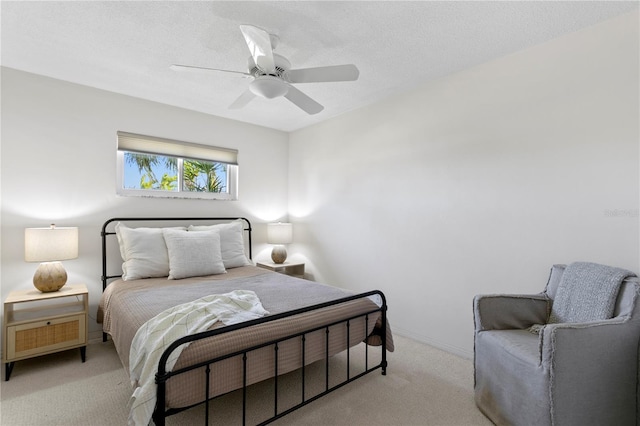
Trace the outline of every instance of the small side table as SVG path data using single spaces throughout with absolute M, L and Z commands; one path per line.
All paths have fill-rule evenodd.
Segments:
M 15 361 L 75 348 L 80 348 L 82 363 L 86 358 L 86 347 L 88 340 L 88 290 L 84 284 L 66 285 L 57 292 L 42 293 L 34 288 L 29 290 L 19 290 L 10 292 L 4 301 L 3 344 L 3 363 L 5 363 L 5 381 L 9 380 Z
M 277 264 L 272 262 L 256 262 L 256 266 L 276 272 L 281 273 L 299 278 L 304 278 L 305 268 L 305 262 L 286 262 L 281 264 Z

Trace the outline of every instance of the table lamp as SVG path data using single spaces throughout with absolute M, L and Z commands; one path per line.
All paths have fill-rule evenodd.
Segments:
M 292 243 L 292 224 L 288 223 L 269 223 L 267 226 L 267 243 L 271 244 L 275 244 L 271 254 L 271 257 L 274 263 L 281 264 L 287 259 L 287 253 L 284 244 L 288 244 Z
M 33 285 L 42 292 L 52 292 L 57 291 L 64 286 L 67 280 L 67 274 L 60 261 L 78 258 L 78 227 L 57 227 L 53 224 L 48 228 L 25 228 L 25 262 L 41 262 L 36 271 L 33 278 Z

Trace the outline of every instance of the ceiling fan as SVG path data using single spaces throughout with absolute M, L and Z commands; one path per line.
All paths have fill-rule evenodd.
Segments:
M 252 79 L 247 90 L 228 107 L 232 109 L 238 109 L 243 107 L 257 96 L 269 99 L 283 96 L 297 106 L 309 114 L 316 114 L 323 110 L 323 106 L 292 85 L 296 83 L 306 83 L 352 81 L 358 80 L 359 74 L 358 68 L 353 64 L 297 69 L 290 69 L 291 65 L 286 58 L 273 52 L 279 40 L 277 36 L 269 33 L 262 29 L 251 25 L 240 25 L 240 29 L 251 54 L 248 60 L 248 68 L 247 72 L 174 64 L 170 68 L 177 71 L 215 71 L 239 74 Z

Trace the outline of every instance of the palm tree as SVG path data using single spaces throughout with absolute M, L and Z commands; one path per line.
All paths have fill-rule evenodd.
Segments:
M 190 160 L 184 160 L 183 165 L 183 189 L 188 191 L 197 192 L 222 192 L 225 188 L 225 183 L 217 174 L 224 166 L 220 163 L 206 161 Z
M 140 185 L 141 189 L 151 189 L 174 190 L 177 179 L 177 159 L 173 157 L 164 156 L 131 152 L 125 152 L 125 161 L 136 166 L 141 174 Z M 164 174 L 161 180 L 157 179 L 152 167 L 164 165 L 167 168 L 176 172 L 175 175 Z

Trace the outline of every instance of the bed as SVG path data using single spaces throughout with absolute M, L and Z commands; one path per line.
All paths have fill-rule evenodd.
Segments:
M 162 425 L 169 416 L 198 405 L 204 404 L 204 424 L 214 417 L 209 412 L 209 400 L 239 389 L 242 393 L 242 424 L 246 422 L 246 390 L 252 384 L 273 379 L 273 410 L 260 424 L 269 423 L 377 369 L 386 374 L 386 352 L 394 347 L 386 316 L 386 301 L 383 293 L 377 290 L 355 295 L 333 287 L 259 268 L 252 264 L 251 224 L 246 218 L 111 218 L 102 227 L 103 294 L 98 309 L 98 320 L 103 326 L 103 340 L 110 335 L 125 369 L 134 383 L 134 394 L 143 394 L 150 380 L 153 394 L 138 413 L 131 412 L 130 423 L 145 424 L 147 413 L 157 425 Z M 154 321 L 173 310 L 183 318 L 185 312 L 196 317 L 194 305 L 229 299 L 235 310 L 237 300 L 251 300 L 249 311 L 236 312 L 237 319 L 224 320 L 225 316 L 206 307 L 208 314 L 198 316 L 199 326 L 198 332 L 157 330 Z M 301 373 L 299 402 L 285 408 L 278 407 L 278 377 L 295 370 Z M 305 369 L 313 363 L 325 363 L 322 391 L 311 395 L 307 394 Z M 339 353 L 346 353 L 347 371 L 345 378 L 330 381 L 329 359 Z M 349 372 L 349 359 L 354 347 L 360 347 L 359 354 L 364 354 L 364 368 L 356 372 Z M 162 334 L 162 346 L 150 348 L 146 347 L 156 334 Z M 376 345 L 380 356 L 371 361 L 370 345 Z M 123 274 L 110 274 L 117 265 L 122 265 Z

